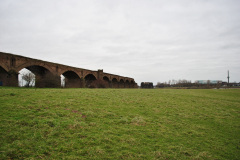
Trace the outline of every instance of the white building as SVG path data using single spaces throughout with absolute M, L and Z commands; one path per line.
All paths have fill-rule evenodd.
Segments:
M 196 82 L 200 84 L 215 84 L 222 83 L 222 80 L 197 80 Z

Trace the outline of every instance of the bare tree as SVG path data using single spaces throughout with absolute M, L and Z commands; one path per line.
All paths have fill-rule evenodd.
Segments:
M 22 79 L 26 82 L 25 87 L 28 87 L 33 86 L 33 85 L 35 81 L 35 75 L 32 73 L 25 73 L 24 75 L 23 73 Z
M 61 75 L 61 87 L 65 87 L 66 82 L 66 78 L 65 77 Z
M 109 85 L 107 81 L 98 79 L 99 80 L 95 80 L 92 82 L 91 83 L 89 86 L 89 88 L 107 88 Z

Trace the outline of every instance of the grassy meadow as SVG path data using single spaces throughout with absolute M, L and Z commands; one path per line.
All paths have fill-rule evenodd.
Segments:
M 198 89 L 194 90 L 180 89 L 54 89 L 12 88 L 0 87 L 0 159 L 135 159 L 185 159 L 227 159 L 231 160 L 240 159 L 240 89 L 208 89 L 202 90 Z

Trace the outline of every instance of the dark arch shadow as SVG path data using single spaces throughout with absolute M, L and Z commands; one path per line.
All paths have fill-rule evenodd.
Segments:
M 1 65 L 0 68 L 0 85 L 3 86 L 8 86 L 9 84 L 9 74 Z
M 128 80 L 126 80 L 125 84 L 125 88 L 130 88 L 130 84 Z
M 119 88 L 117 79 L 115 78 L 113 78 L 112 81 L 112 87 L 115 88 Z
M 119 88 L 125 88 L 124 82 L 122 78 L 119 83 Z
M 134 81 L 132 79 L 130 82 L 130 88 L 134 88 Z
M 77 88 L 82 87 L 82 85 L 81 78 L 73 71 L 67 71 L 62 74 L 63 75 L 65 79 L 63 84 L 65 85 L 62 87 L 73 88 Z
M 108 77 L 106 76 L 104 76 L 103 79 L 105 81 L 108 83 L 108 87 L 107 85 L 108 89 L 110 87 L 111 89 L 111 83 Z
M 95 80 L 96 80 L 96 78 L 93 74 L 89 74 L 84 77 L 85 82 L 85 86 L 88 87 L 89 87 L 90 84 Z
M 26 67 L 24 67 L 33 73 L 37 76 L 40 76 L 42 77 L 46 74 L 51 72 L 46 68 L 41 66 L 35 65 Z

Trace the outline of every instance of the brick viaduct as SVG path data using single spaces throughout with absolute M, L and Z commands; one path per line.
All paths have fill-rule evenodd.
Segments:
M 108 73 L 104 73 L 103 70 L 94 71 L 86 69 L 78 68 L 64 65 L 35 59 L 30 58 L 12 54 L 8 53 L 0 52 L 0 81 L 3 81 L 3 85 L 14 86 L 18 85 L 18 74 L 21 69 L 25 68 L 29 70 L 35 74 L 35 75 L 39 75 L 43 76 L 47 73 L 59 77 L 59 81 L 62 74 L 66 80 L 65 87 L 84 87 L 89 85 L 92 81 L 100 79 L 100 80 L 104 80 L 108 82 L 108 86 L 112 88 L 137 88 L 137 84 L 135 82 L 133 78 L 125 77 Z M 39 78 L 36 76 L 36 80 Z M 84 83 L 81 82 L 84 81 Z

